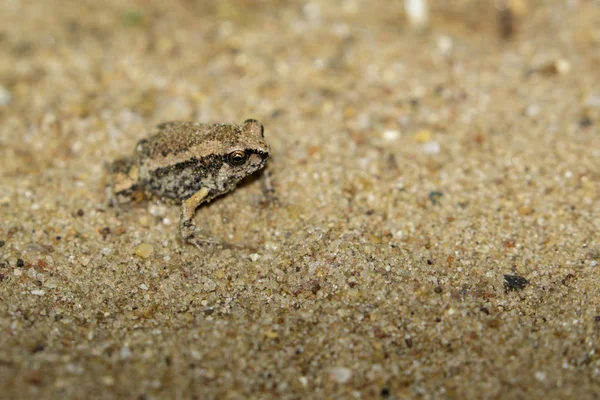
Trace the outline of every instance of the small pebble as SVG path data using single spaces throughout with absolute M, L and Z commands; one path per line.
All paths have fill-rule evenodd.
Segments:
M 114 385 L 115 381 L 115 379 L 111 376 L 105 376 L 101 378 L 102 383 L 107 386 L 111 386 Z
M 201 352 L 197 350 L 193 349 L 190 349 L 189 353 L 191 357 L 197 360 L 202 360 L 203 358 L 203 356 Z
M 42 296 L 46 293 L 45 292 L 44 290 L 32 290 L 30 293 L 34 295 L 41 296 Z
M 525 288 L 529 283 L 529 281 L 521 276 L 505 274 L 504 277 L 504 286 L 506 290 L 511 291 L 521 290 Z
M 143 283 L 139 285 L 140 289 L 144 290 L 144 291 L 148 290 L 148 286 L 145 284 Z
M 279 334 L 276 332 L 272 330 L 267 330 L 265 331 L 264 332 L 264 336 L 269 339 L 274 339 L 278 338 Z
M 541 371 L 537 371 L 535 374 L 535 379 L 541 382 L 542 382 L 546 380 L 546 375 L 545 373 Z
M 342 384 L 346 383 L 350 380 L 352 376 L 352 372 L 350 369 L 342 367 L 335 367 L 337 368 L 332 368 L 330 371 L 330 379 L 337 383 Z
M 599 108 L 600 110 L 600 95 L 589 95 L 584 102 L 584 106 L 592 108 Z
M 582 128 L 587 128 L 593 125 L 593 121 L 588 117 L 582 117 L 578 122 L 579 126 Z
M 519 208 L 519 214 L 524 216 L 527 215 L 531 215 L 534 211 L 534 209 L 532 207 L 528 206 L 524 206 Z
M 434 141 L 430 141 L 422 145 L 421 149 L 424 154 L 436 154 L 440 153 L 441 148 L 438 142 Z
M 421 130 L 415 133 L 415 140 L 419 143 L 423 144 L 429 142 L 432 138 L 432 132 L 429 130 Z
M 418 28 L 423 28 L 427 26 L 428 22 L 428 7 L 427 0 L 404 0 L 404 6 L 407 17 L 409 22 L 413 27 Z
M 216 290 L 217 286 L 215 282 L 211 279 L 207 279 L 204 284 L 203 286 L 205 290 L 211 292 Z
M 60 281 L 54 278 L 50 278 L 46 280 L 43 283 L 44 286 L 50 289 L 57 288 L 60 282 Z
M 444 54 L 450 54 L 453 48 L 453 41 L 451 37 L 444 35 L 441 36 L 437 38 L 437 45 L 440 52 Z
M 316 2 L 309 2 L 303 6 L 303 11 L 305 15 L 308 20 L 314 22 L 318 21 L 322 14 L 320 5 Z
M 134 250 L 134 254 L 141 258 L 145 259 L 149 257 L 153 252 L 153 246 L 147 243 L 140 243 Z
M 438 191 L 431 191 L 428 196 L 430 200 L 433 205 L 437 205 L 442 197 L 443 197 L 443 193 Z
M 0 86 L 0 106 L 6 106 L 10 104 L 12 100 L 12 96 L 9 90 L 4 87 L 5 86 Z
M 397 130 L 387 130 L 383 132 L 383 138 L 388 141 L 395 141 L 400 138 L 400 132 Z
M 79 261 L 83 267 L 87 266 L 91 260 L 90 261 L 90 257 L 83 255 L 79 258 Z
M 125 346 L 120 349 L 120 356 L 122 360 L 126 359 L 131 358 L 132 354 L 131 350 L 126 346 Z
M 139 222 L 143 227 L 147 227 L 150 226 L 150 219 L 147 215 L 143 215 L 139 217 Z
M 565 59 L 559 59 L 543 64 L 536 69 L 537 72 L 550 75 L 563 75 L 567 74 L 570 70 L 571 66 L 569 61 Z
M 168 210 L 166 206 L 161 204 L 151 204 L 148 209 L 148 210 L 151 215 L 159 217 L 163 217 L 167 214 Z
M 525 110 L 525 115 L 528 117 L 533 118 L 538 117 L 541 111 L 541 107 L 537 104 L 531 104 L 527 106 Z
M 260 255 L 256 253 L 254 253 L 249 256 L 249 257 L 251 260 L 251 261 L 255 262 L 259 260 L 260 259 Z
M 557 73 L 561 74 L 565 74 L 569 72 L 571 68 L 569 61 L 568 61 L 564 59 L 560 59 L 556 61 L 555 60 L 554 67 Z

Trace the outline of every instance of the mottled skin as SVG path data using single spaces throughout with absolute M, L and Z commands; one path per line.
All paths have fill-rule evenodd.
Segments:
M 117 160 L 112 163 L 110 171 L 112 200 L 119 203 L 126 202 L 140 195 L 182 204 L 182 213 L 180 223 L 180 232 L 183 239 L 195 244 L 214 243 L 214 240 L 200 237 L 195 231 L 196 227 L 193 223 L 194 212 L 199 205 L 234 189 L 240 180 L 264 167 L 268 158 L 270 149 L 264 138 L 262 124 L 254 120 L 248 120 L 241 124 L 204 124 L 193 122 L 169 122 L 159 125 L 156 132 L 149 137 L 138 142 L 135 153 L 131 157 Z

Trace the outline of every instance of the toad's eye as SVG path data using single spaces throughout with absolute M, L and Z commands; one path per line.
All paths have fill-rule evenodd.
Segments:
M 245 151 L 237 150 L 230 153 L 227 158 L 229 164 L 233 165 L 234 166 L 238 166 L 242 165 L 246 162 L 247 158 Z

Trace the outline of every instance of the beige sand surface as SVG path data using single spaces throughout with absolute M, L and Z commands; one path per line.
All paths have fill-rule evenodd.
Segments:
M 3 0 L 0 7 L 0 399 L 124 398 L 128 399 L 419 398 L 591 399 L 600 397 L 600 5 L 597 0 L 514 0 L 509 37 L 503 38 L 492 0 L 432 1 L 430 28 L 420 33 L 408 28 L 401 1 L 147 0 L 116 1 Z M 117 209 L 106 207 L 103 183 L 104 163 L 129 153 L 152 126 L 166 120 L 187 119 L 208 122 L 239 122 L 251 117 L 263 121 L 274 154 L 269 166 L 279 201 L 265 201 L 260 180 L 251 180 L 233 193 L 198 210 L 196 220 L 203 231 L 241 248 L 207 248 L 203 253 L 177 239 L 178 207 L 153 202 Z M 141 243 L 152 247 L 146 259 L 134 253 Z

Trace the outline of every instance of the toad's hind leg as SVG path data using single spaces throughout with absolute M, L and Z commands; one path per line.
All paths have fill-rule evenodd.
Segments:
M 196 208 L 204 202 L 210 199 L 209 195 L 210 191 L 206 188 L 202 188 L 190 197 L 182 202 L 182 211 L 180 221 L 180 231 L 182 239 L 198 247 L 205 244 L 219 244 L 220 242 L 214 239 L 202 237 L 196 232 L 196 226 L 193 222 Z

